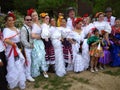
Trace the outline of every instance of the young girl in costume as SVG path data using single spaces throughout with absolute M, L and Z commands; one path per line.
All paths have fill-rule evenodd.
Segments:
M 87 42 L 90 46 L 90 52 L 89 50 L 90 56 L 90 60 L 91 58 L 90 63 L 90 68 L 91 66 L 90 70 L 91 72 L 98 71 L 97 67 L 98 63 L 98 61 L 99 57 L 103 57 L 103 51 L 101 46 L 102 42 L 102 40 L 99 35 L 99 31 L 96 29 L 93 31 L 94 35 L 95 36 L 91 36 L 90 39 L 89 37 Z

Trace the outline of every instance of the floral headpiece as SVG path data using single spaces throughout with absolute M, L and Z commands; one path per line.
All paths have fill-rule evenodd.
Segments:
M 28 10 L 27 11 L 27 15 L 30 16 L 31 16 L 31 14 L 36 10 L 32 8 Z
M 9 11 L 8 14 L 8 16 L 13 17 L 14 21 L 16 18 L 13 12 Z
M 76 18 L 74 21 L 74 24 L 78 24 L 79 22 L 83 21 L 83 18 L 79 17 L 80 18 Z
M 105 13 L 102 12 L 98 12 L 97 14 L 96 12 L 95 18 L 96 18 L 100 17 L 98 16 Z
M 90 16 L 86 13 L 86 14 L 83 15 L 83 18 Z
M 40 16 L 41 18 L 45 18 L 45 16 L 48 16 L 48 13 L 41 13 Z

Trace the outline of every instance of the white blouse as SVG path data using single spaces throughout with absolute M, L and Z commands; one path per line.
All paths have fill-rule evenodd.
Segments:
M 41 28 L 41 27 L 34 23 L 32 26 L 32 33 L 34 33 L 40 35 L 42 31 Z
M 49 25 L 48 25 L 45 23 L 44 22 L 41 26 L 42 31 L 41 36 L 43 39 L 47 38 L 51 38 L 50 37 Z
M 111 33 L 111 27 L 108 22 L 104 21 L 101 22 L 97 21 L 93 23 L 96 28 L 98 29 L 100 34 L 101 34 L 101 30 L 103 30 L 109 33 Z

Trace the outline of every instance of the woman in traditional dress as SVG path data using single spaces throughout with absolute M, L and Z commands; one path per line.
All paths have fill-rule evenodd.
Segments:
M 88 14 L 85 14 L 83 17 L 83 25 L 82 29 L 84 33 L 84 41 L 82 47 L 82 51 L 83 49 L 82 54 L 82 55 L 86 62 L 86 67 L 89 67 L 90 60 L 89 49 L 89 45 L 87 44 L 87 40 L 91 35 L 92 37 L 92 31 L 94 30 L 95 26 L 94 26 L 92 22 L 91 24 L 91 19 L 89 15 L 88 17 Z
M 106 35 L 106 39 L 108 43 L 109 46 L 110 44 L 109 39 L 109 35 L 111 32 L 111 27 L 108 22 L 104 21 L 104 13 L 102 12 L 98 12 L 98 14 L 97 12 L 95 16 L 97 19 L 97 21 L 93 22 L 93 23 L 96 29 L 97 28 L 99 30 L 99 34 L 102 36 L 104 35 L 101 35 L 105 32 L 103 31 L 107 32 L 104 34 Z
M 66 65 L 67 72 L 68 71 L 74 70 L 73 69 L 73 60 L 72 62 L 73 58 L 72 49 L 72 44 L 70 42 L 68 37 L 70 32 L 72 31 L 68 28 L 67 28 L 66 24 L 66 20 L 64 18 L 62 19 L 61 20 L 60 28 L 59 26 L 58 28 L 61 32 L 63 40 L 62 39 L 63 48 L 63 52 Z
M 7 73 L 7 68 L 6 70 L 7 65 L 7 61 L 5 55 L 5 47 L 3 42 L 3 38 L 2 35 L 3 37 L 2 32 L 0 28 L 0 90 L 8 90 L 7 86 L 7 82 L 6 77 L 5 77 Z
M 113 61 L 112 60 L 111 66 L 120 66 L 120 18 L 115 20 L 115 24 L 112 28 L 111 39 L 113 43 L 112 45 L 111 43 L 111 53 Z
M 74 72 L 79 72 L 83 71 L 87 68 L 85 64 L 86 64 L 84 59 L 82 55 L 82 48 L 81 47 L 83 46 L 81 46 L 84 39 L 84 34 L 81 28 L 83 23 L 82 22 L 83 19 L 81 18 L 77 18 L 75 21 L 75 29 L 69 34 L 69 38 L 71 38 L 71 40 L 70 40 L 72 44 L 73 56 L 74 70 Z
M 3 35 L 4 41 L 6 45 L 6 49 L 5 53 L 8 61 L 6 62 L 8 63 L 7 68 L 7 72 L 8 72 L 6 76 L 10 89 L 12 89 L 16 87 L 17 86 L 21 87 L 19 88 L 21 89 L 25 89 L 25 81 L 26 81 L 24 69 L 24 64 L 25 60 L 20 50 L 20 46 L 19 48 L 20 42 L 19 44 L 20 40 L 20 37 L 19 30 L 14 26 L 15 18 L 14 14 L 11 12 L 9 12 L 7 16 L 6 15 L 5 20 L 6 28 L 4 28 L 3 33 Z
M 33 43 L 34 47 L 32 51 L 32 68 L 31 69 L 32 77 L 36 77 L 40 75 L 41 71 L 43 71 L 43 74 L 45 78 L 48 78 L 48 76 L 47 72 L 48 68 L 45 58 L 45 47 L 43 41 L 41 39 L 41 31 L 42 33 L 40 22 L 39 21 L 37 12 L 33 9 L 29 9 L 31 10 L 28 10 L 28 16 L 29 14 L 32 18 L 33 23 L 32 28 L 32 33 Z
M 56 22 L 54 18 L 51 18 L 50 22 L 51 26 L 50 28 L 51 38 L 55 53 L 55 71 L 57 75 L 61 77 L 65 75 L 66 73 L 65 67 L 65 63 L 64 59 L 63 54 L 62 41 L 61 43 L 62 38 L 61 31 L 57 29 L 59 28 L 56 27 Z
M 42 22 L 41 27 L 42 31 L 41 36 L 45 46 L 46 56 L 45 54 L 47 64 L 49 65 L 49 71 L 51 72 L 54 70 L 52 70 L 54 63 L 55 65 L 55 60 L 54 49 L 52 43 L 50 39 L 50 34 L 49 27 L 50 29 L 49 22 L 49 17 L 47 13 L 41 13 L 40 16 L 42 18 Z

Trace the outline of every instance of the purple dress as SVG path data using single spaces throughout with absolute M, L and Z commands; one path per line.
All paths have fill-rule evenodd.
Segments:
M 106 40 L 104 40 L 104 44 L 105 44 L 103 47 L 104 57 L 100 57 L 99 62 L 103 64 L 108 64 L 112 61 L 111 58 L 111 54 L 108 48 L 109 47 L 108 44 Z

